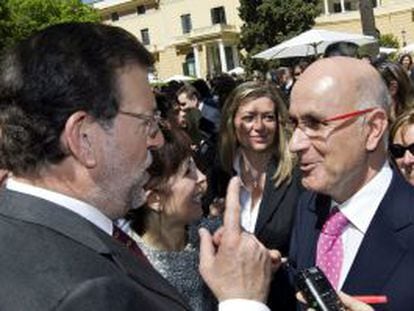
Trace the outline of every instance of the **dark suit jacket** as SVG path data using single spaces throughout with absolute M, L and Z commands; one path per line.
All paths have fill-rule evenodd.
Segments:
M 346 279 L 342 290 L 352 295 L 387 295 L 389 300 L 386 310 L 410 311 L 414 310 L 414 293 L 413 289 L 414 277 L 414 188 L 409 184 L 398 174 L 394 172 L 392 181 L 367 231 Z M 330 204 L 330 198 L 310 192 L 303 195 L 300 201 L 291 246 L 291 259 L 296 261 L 298 269 L 306 268 L 315 265 L 317 239 L 328 213 Z M 382 306 L 378 306 L 375 310 L 384 310 Z
M 104 232 L 80 216 L 51 202 L 9 190 L 1 190 L 0 196 L 0 310 L 14 311 L 79 310 L 190 310 L 187 305 L 176 291 L 149 265 L 141 262 L 130 254 L 128 250 Z
M 259 211 L 254 234 L 267 248 L 279 250 L 284 257 L 288 255 L 291 235 L 295 213 L 299 197 L 304 190 L 301 184 L 299 170 L 295 169 L 290 183 L 284 183 L 276 189 L 272 178 L 277 167 L 277 160 L 270 160 L 267 170 L 265 186 L 261 203 L 259 207 Z M 293 296 L 293 290 L 286 286 L 288 279 L 286 271 L 280 269 L 274 276 L 269 296 L 268 306 L 273 310 L 277 311 L 282 310 L 287 311 L 295 308 L 295 300 Z M 211 198 L 215 196 L 223 197 L 231 176 L 223 171 L 216 168 L 214 174 L 209 180 L 210 194 Z

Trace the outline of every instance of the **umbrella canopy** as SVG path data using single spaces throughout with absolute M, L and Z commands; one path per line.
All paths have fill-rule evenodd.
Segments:
M 164 82 L 168 82 L 166 83 L 173 81 L 189 81 L 194 80 L 194 78 L 189 76 L 181 75 L 174 75 L 164 80 Z
M 365 35 L 331 31 L 319 29 L 312 29 L 301 34 L 253 56 L 255 58 L 262 58 L 268 60 L 278 58 L 305 57 L 324 53 L 327 46 L 333 43 L 342 41 L 354 43 L 360 46 L 363 45 L 376 42 L 375 38 L 371 36 L 365 36 Z
M 397 49 L 396 48 L 380 47 L 379 50 L 380 54 L 381 53 L 389 54 L 397 52 Z
M 410 53 L 414 52 L 414 43 L 410 44 L 404 47 L 399 51 L 402 53 Z
M 244 68 L 237 66 L 239 67 L 236 67 L 232 69 L 227 72 L 229 74 L 241 75 L 245 73 L 245 72 Z

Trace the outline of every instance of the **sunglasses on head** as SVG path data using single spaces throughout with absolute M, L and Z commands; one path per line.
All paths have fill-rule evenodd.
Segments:
M 414 157 L 414 143 L 407 146 L 403 146 L 399 144 L 391 144 L 389 148 L 389 150 L 392 156 L 396 159 L 404 157 L 406 151 L 409 150 L 409 151 Z

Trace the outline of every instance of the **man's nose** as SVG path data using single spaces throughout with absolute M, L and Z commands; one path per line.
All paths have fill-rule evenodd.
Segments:
M 310 144 L 310 140 L 306 134 L 298 127 L 293 131 L 291 138 L 289 142 L 289 148 L 290 152 L 295 153 L 299 152 L 308 148 Z

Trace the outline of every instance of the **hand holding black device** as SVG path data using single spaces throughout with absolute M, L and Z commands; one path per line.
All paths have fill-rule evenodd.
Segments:
M 318 268 L 317 266 L 302 270 L 296 273 L 295 278 L 295 282 L 298 289 L 303 295 L 309 306 L 317 311 L 347 311 L 336 292 L 323 272 Z

